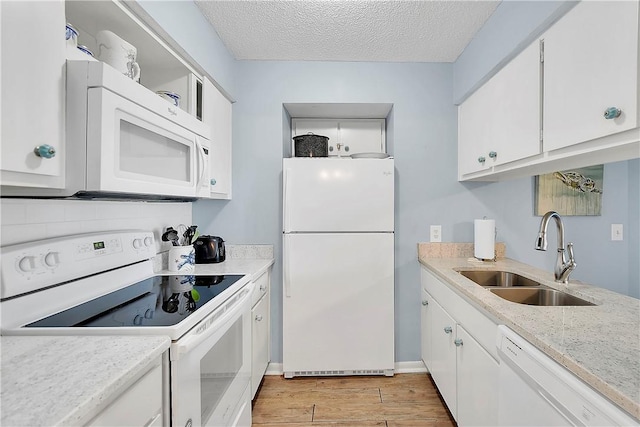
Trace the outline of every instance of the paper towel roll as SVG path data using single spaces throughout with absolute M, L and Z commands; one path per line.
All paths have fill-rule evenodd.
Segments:
M 495 259 L 495 220 L 487 219 L 476 219 L 474 222 L 474 256 L 479 259 Z

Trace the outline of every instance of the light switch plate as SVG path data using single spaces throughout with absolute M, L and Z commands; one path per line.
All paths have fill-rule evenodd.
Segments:
M 611 240 L 614 241 L 622 241 L 623 239 L 623 224 L 611 224 Z
M 441 225 L 431 225 L 430 228 L 430 242 L 440 242 L 442 241 L 441 230 Z

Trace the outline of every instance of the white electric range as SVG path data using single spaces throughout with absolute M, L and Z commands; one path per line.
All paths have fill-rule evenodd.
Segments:
M 151 232 L 134 230 L 81 234 L 14 245 L 1 248 L 0 330 L 3 335 L 165 335 L 171 337 L 170 364 L 171 426 L 250 426 L 251 331 L 250 326 L 251 283 L 248 276 L 154 275 L 152 258 L 156 255 L 154 236 Z

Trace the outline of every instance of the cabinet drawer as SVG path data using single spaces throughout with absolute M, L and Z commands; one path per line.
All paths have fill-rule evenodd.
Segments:
M 466 329 L 469 334 L 473 336 L 476 340 L 494 359 L 498 359 L 497 349 L 495 343 L 495 339 L 497 332 L 497 324 L 483 314 L 480 309 L 475 307 L 456 293 L 447 285 L 437 278 L 425 268 L 421 267 L 421 280 L 423 288 L 461 325 Z
M 254 281 L 255 286 L 252 295 L 252 302 L 251 304 L 253 308 L 257 302 L 268 292 L 270 283 L 269 271 L 265 271 L 259 278 Z

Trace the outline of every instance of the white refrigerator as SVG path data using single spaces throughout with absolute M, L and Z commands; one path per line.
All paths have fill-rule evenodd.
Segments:
M 349 375 L 393 375 L 394 363 L 394 159 L 306 158 L 288 158 L 283 161 L 283 367 L 285 379 L 297 376 Z

